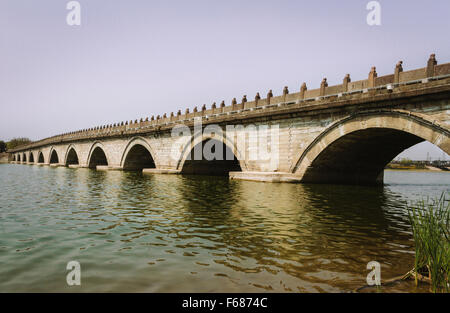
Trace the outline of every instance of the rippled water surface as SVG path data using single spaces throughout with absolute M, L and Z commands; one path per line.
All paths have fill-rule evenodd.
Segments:
M 230 181 L 226 178 L 212 177 L 164 175 L 146 175 L 130 172 L 102 172 L 91 170 L 2 164 L 0 170 L 0 292 L 27 291 L 140 292 L 346 292 L 364 285 L 367 275 L 366 264 L 373 260 L 380 261 L 382 280 L 406 273 L 413 266 L 413 244 L 404 205 L 406 201 L 437 196 L 450 190 L 450 173 L 438 172 L 385 171 L 385 187 L 368 187 L 262 183 L 242 181 Z M 81 263 L 81 287 L 68 287 L 66 281 L 66 265 L 71 259 Z M 391 291 L 412 292 L 425 290 L 417 289 L 412 284 L 406 283 L 394 287 Z

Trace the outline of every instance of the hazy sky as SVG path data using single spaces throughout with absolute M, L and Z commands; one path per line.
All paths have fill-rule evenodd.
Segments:
M 217 1 L 81 0 L 81 26 L 68 26 L 66 22 L 66 0 L 0 0 L 0 139 L 8 140 L 14 137 L 28 137 L 35 140 L 65 132 L 185 109 L 225 100 L 228 105 L 233 97 L 240 99 L 245 93 L 251 100 L 258 91 L 264 96 L 270 88 L 278 95 L 286 85 L 295 93 L 304 80 L 310 89 L 318 88 L 323 77 L 327 77 L 330 85 L 341 83 L 345 74 L 350 73 L 353 80 L 366 79 L 371 66 L 377 66 L 378 75 L 391 74 L 398 60 L 404 60 L 404 70 L 424 67 L 430 54 L 434 52 L 439 63 L 450 62 L 449 18 L 450 4 L 449 0 L 417 1 L 405 0 L 381 1 L 381 26 L 369 26 L 366 22 L 368 1 L 357 0 L 335 1 L 265 1 L 235 0 Z M 441 157 L 443 152 L 429 150 L 430 145 L 412 149 L 406 156 L 425 158 L 428 150 L 434 157 Z

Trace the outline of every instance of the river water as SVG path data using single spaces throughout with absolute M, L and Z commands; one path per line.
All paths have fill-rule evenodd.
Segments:
M 326 185 L 277 184 L 230 180 L 220 177 L 163 175 L 143 175 L 139 173 L 114 171 L 104 172 L 86 169 L 55 168 L 36 166 L 0 164 L 0 292 L 266 292 L 348 292 L 366 284 L 367 263 L 373 260 L 380 262 L 382 281 L 405 273 L 412 268 L 414 260 L 412 235 L 409 229 L 405 203 L 428 197 L 437 197 L 450 191 L 450 172 L 385 171 L 385 187 L 366 187 Z M 67 262 L 77 260 L 81 266 L 81 286 L 67 286 Z M 428 291 L 425 287 L 416 288 L 413 283 L 402 283 L 389 288 L 388 292 L 405 292 Z

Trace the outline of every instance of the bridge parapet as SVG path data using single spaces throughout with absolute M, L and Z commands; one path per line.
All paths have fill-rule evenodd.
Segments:
M 127 122 L 105 125 L 62 134 L 36 141 L 28 145 L 19 147 L 10 152 L 18 152 L 47 145 L 89 139 L 148 133 L 172 128 L 175 124 L 182 123 L 188 125 L 193 124 L 194 118 L 201 118 L 205 124 L 236 121 L 249 118 L 259 118 L 263 116 L 296 112 L 318 111 L 335 106 L 352 105 L 358 102 L 368 102 L 372 98 L 387 96 L 394 98 L 395 88 L 399 93 L 412 92 L 417 88 L 410 86 L 422 84 L 432 87 L 439 84 L 434 81 L 444 81 L 448 86 L 450 74 L 450 63 L 438 65 L 433 53 L 429 59 L 426 67 L 408 71 L 403 71 L 402 61 L 398 62 L 392 74 L 378 77 L 375 66 L 372 68 L 367 79 L 352 82 L 349 74 L 346 74 L 341 85 L 328 86 L 326 78 L 322 81 L 320 88 L 309 90 L 304 82 L 301 86 L 299 92 L 289 93 L 288 88 L 284 88 L 282 95 L 273 97 L 271 89 L 266 98 L 261 99 L 258 92 L 253 101 L 248 101 L 245 95 L 238 104 L 234 98 L 230 106 L 226 106 L 224 100 L 218 107 L 214 102 L 210 109 L 206 109 L 206 105 L 202 106 L 201 111 L 196 108 L 191 113 L 187 108 L 185 114 L 181 114 L 181 109 L 176 114 L 172 113 L 154 117 Z M 367 93 L 370 97 L 360 96 Z

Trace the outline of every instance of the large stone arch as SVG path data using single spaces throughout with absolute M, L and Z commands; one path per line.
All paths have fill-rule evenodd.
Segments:
M 382 182 L 384 166 L 404 150 L 418 143 L 426 140 L 434 144 L 447 153 L 450 153 L 450 131 L 444 126 L 440 125 L 421 114 L 416 114 L 400 110 L 385 110 L 387 111 L 365 112 L 357 113 L 334 123 L 326 129 L 305 149 L 291 168 L 291 172 L 300 176 L 303 182 L 322 183 L 376 184 Z
M 98 165 L 109 165 L 110 163 L 110 159 L 103 144 L 101 142 L 97 141 L 92 144 L 88 154 L 87 163 L 86 163 L 88 167 L 93 168 L 97 166 Z M 93 157 L 95 158 L 97 149 L 99 149 L 103 152 L 106 162 L 106 164 L 96 164 L 95 160 L 94 161 Z
M 66 150 L 64 160 L 64 165 L 67 166 L 74 164 L 80 164 L 79 155 L 78 151 L 77 150 L 73 144 L 70 144 Z
M 192 137 L 190 141 L 183 147 L 181 154 L 181 158 L 178 160 L 176 168 L 177 170 L 182 171 L 183 168 L 187 159 L 194 147 L 198 145 L 211 139 L 221 142 L 232 151 L 237 160 L 242 171 L 247 171 L 248 167 L 245 158 L 235 143 L 226 136 L 226 134 L 214 133 L 208 133 L 200 132 L 202 133 Z
M 121 158 L 120 165 L 124 170 L 131 169 L 129 170 L 137 169 L 150 168 L 154 168 L 158 167 L 156 152 L 145 138 L 141 137 L 135 137 L 129 140 L 123 152 Z M 131 157 L 130 152 L 134 152 L 138 153 L 136 156 L 139 157 L 139 154 L 146 154 L 145 149 L 150 156 L 151 160 L 146 160 L 148 161 L 141 164 L 137 164 L 135 159 L 134 162 L 130 162 L 129 158 Z M 142 151 L 138 151 L 138 146 L 143 147 L 143 149 L 139 149 Z M 135 163 L 134 165 L 128 163 Z

